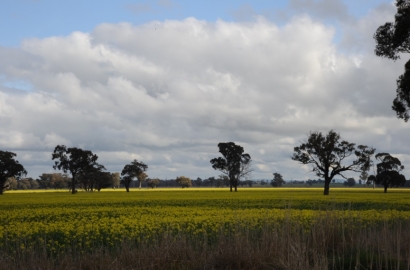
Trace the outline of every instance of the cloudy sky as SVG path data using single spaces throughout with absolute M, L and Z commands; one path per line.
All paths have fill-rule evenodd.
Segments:
M 0 149 L 17 153 L 17 158 L 26 168 L 30 177 L 36 178 L 43 172 L 53 172 L 51 154 L 57 144 L 91 150 L 99 156 L 99 161 L 110 171 L 121 171 L 125 164 L 137 158 L 149 165 L 149 177 L 172 178 L 181 175 L 204 178 L 220 175 L 210 167 L 209 159 L 219 156 L 217 143 L 232 141 L 242 146 L 253 159 L 253 179 L 271 179 L 273 172 L 280 172 L 286 180 L 316 178 L 308 169 L 291 160 L 293 149 L 312 131 L 328 132 L 332 128 L 346 140 L 375 147 L 378 152 L 388 152 L 400 158 L 407 168 L 403 174 L 410 178 L 410 149 L 409 136 L 410 124 L 398 119 L 391 107 L 395 94 L 395 83 L 409 55 L 396 62 L 375 56 L 373 35 L 377 27 L 394 18 L 395 8 L 391 0 L 299 0 L 211 1 L 169 0 L 135 1 L 130 0 L 108 1 L 0 0 L 0 60 Z

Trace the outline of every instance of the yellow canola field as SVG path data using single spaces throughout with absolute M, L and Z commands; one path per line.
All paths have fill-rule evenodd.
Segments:
M 353 189 L 333 189 L 330 196 L 322 196 L 322 189 L 241 189 L 236 193 L 231 193 L 226 189 L 198 189 L 176 190 L 134 190 L 129 193 L 112 192 L 90 193 L 83 192 L 73 195 L 67 193 L 7 193 L 0 198 L 0 250 L 30 249 L 45 246 L 49 252 L 63 252 L 70 250 L 88 251 L 101 246 L 110 247 L 117 246 L 125 240 L 137 243 L 150 241 L 166 234 L 177 235 L 182 233 L 201 239 L 212 239 L 222 234 L 227 235 L 238 233 L 244 229 L 257 233 L 265 229 L 273 229 L 277 226 L 286 222 L 292 226 L 298 226 L 308 232 L 313 224 L 320 219 L 332 217 L 340 222 L 340 226 L 360 226 L 364 228 L 369 225 L 381 223 L 385 224 L 394 221 L 410 221 L 410 190 L 392 190 L 384 195 L 381 190 Z

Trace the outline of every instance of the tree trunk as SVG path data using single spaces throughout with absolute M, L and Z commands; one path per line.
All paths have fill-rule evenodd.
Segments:
M 237 192 L 237 185 L 235 185 L 235 192 Z
M 142 183 L 142 181 L 139 181 L 139 189 L 141 189 Z
M 331 179 L 330 179 L 327 177 L 325 177 L 324 193 L 324 195 L 329 195 L 329 192 Z
M 125 185 L 126 191 L 127 192 L 129 192 L 129 185 Z
M 75 172 L 74 174 L 72 173 L 71 190 L 72 192 L 70 193 L 74 194 L 77 193 L 74 191 L 76 191 L 75 187 L 76 181 L 76 176 Z
M 384 187 L 384 193 L 387 193 L 387 190 L 388 186 L 386 184 Z
M 231 182 L 230 185 L 230 192 L 232 192 L 232 187 L 233 187 Z

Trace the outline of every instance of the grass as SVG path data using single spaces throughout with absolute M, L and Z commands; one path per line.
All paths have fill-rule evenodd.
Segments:
M 236 193 L 231 193 L 225 188 L 190 188 L 186 189 L 175 189 L 133 190 L 129 193 L 104 191 L 91 193 L 83 192 L 73 195 L 66 192 L 8 192 L 0 198 L 0 253 L 0 269 L 106 269 L 109 264 L 109 269 L 410 269 L 410 189 L 392 189 L 385 195 L 381 189 L 357 189 L 345 188 L 331 189 L 329 196 L 322 196 L 323 188 L 242 188 Z

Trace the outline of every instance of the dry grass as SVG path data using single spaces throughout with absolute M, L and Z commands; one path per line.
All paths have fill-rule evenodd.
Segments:
M 13 254 L 0 253 L 0 269 L 142 269 L 258 269 L 410 269 L 410 221 L 396 221 L 389 223 L 375 224 L 365 227 L 360 224 L 352 223 L 347 219 L 341 220 L 336 218 L 330 213 L 317 219 L 309 231 L 289 220 L 277 225 L 269 225 L 257 231 L 241 227 L 236 228 L 235 233 L 228 236 L 221 233 L 218 238 L 209 239 L 205 236 L 201 241 L 187 234 L 170 235 L 165 234 L 145 243 L 135 243 L 125 242 L 113 249 L 99 248 L 85 254 L 66 253 L 56 256 L 49 256 L 44 248 L 39 247 L 35 250 L 27 251 L 18 250 Z

